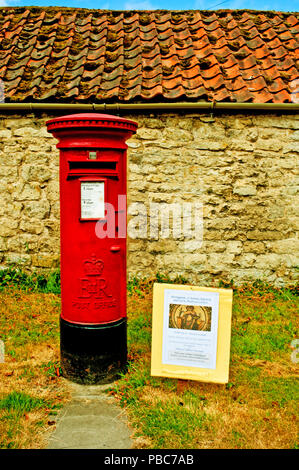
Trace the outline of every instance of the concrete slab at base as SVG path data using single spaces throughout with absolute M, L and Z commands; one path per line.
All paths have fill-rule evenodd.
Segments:
M 103 392 L 112 385 L 111 384 L 101 385 L 82 385 L 70 383 L 72 394 L 72 400 L 62 409 L 57 418 L 56 428 L 51 435 L 49 439 L 47 449 L 131 449 L 133 442 L 130 436 L 131 432 L 128 426 L 124 410 L 118 406 L 113 398 L 108 396 Z

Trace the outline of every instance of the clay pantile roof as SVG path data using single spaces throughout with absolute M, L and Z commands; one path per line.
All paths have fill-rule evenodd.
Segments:
M 24 7 L 20 8 L 2 7 L 0 11 L 0 77 L 5 85 L 5 102 L 43 101 L 77 103 L 87 102 L 202 101 L 228 101 L 264 103 L 292 102 L 292 93 L 298 92 L 299 82 L 298 64 L 299 56 L 299 23 L 298 14 L 292 13 L 240 10 L 195 11 L 182 11 L 155 10 L 151 11 L 112 11 L 49 7 Z

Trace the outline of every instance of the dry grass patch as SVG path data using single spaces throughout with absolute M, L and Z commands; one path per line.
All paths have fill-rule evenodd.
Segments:
M 289 360 L 284 363 L 273 362 L 271 363 L 265 360 L 265 363 L 263 367 L 263 373 L 268 375 L 269 376 L 274 377 L 278 377 L 291 378 L 298 379 L 298 365 L 291 362 L 290 362 L 289 358 L 287 359 Z

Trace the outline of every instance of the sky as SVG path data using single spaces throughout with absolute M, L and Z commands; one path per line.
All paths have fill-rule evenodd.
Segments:
M 0 0 L 0 6 L 10 6 L 15 7 L 20 6 L 62 6 L 76 8 L 103 9 L 116 10 L 153 10 L 157 9 L 176 10 L 188 10 L 197 9 L 201 10 L 234 9 L 268 10 L 285 11 L 299 11 L 299 0 L 233 0 L 142 0 L 105 0 L 101 1 L 97 0 L 10 0 Z

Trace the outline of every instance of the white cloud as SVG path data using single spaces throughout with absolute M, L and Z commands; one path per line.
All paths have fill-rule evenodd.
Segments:
M 0 0 L 0 6 L 8 6 L 8 2 L 7 4 L 6 0 Z

